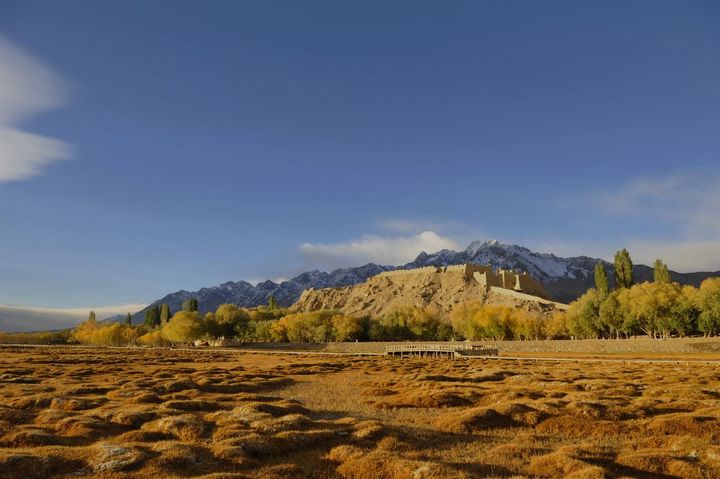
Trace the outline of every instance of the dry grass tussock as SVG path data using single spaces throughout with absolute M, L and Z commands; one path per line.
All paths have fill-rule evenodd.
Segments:
M 14 479 L 87 477 L 236 479 L 241 478 L 381 478 L 566 477 L 579 479 L 640 477 L 681 478 L 720 477 L 720 372 L 708 365 L 529 363 L 370 358 L 281 356 L 208 351 L 132 350 L 48 347 L 49 348 L 0 348 L 0 477 Z

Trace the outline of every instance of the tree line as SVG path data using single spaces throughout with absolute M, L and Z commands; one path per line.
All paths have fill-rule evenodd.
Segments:
M 626 337 L 638 335 L 661 337 L 701 335 L 715 335 L 720 333 L 720 278 L 708 278 L 697 288 L 672 282 L 667 265 L 657 258 L 653 267 L 653 281 L 634 284 L 632 259 L 626 249 L 616 252 L 613 265 L 616 279 L 615 288 L 610 289 L 604 265 L 599 262 L 594 269 L 595 286 L 571 304 L 566 314 L 566 326 L 569 334 L 574 337 L 595 338 Z
M 382 315 L 374 317 L 358 317 L 331 310 L 298 313 L 275 307 L 263 307 L 252 309 L 241 308 L 232 304 L 222 304 L 216 311 L 201 315 L 196 311 L 179 311 L 168 320 L 154 326 L 143 324 L 135 326 L 124 323 L 99 324 L 92 316 L 72 332 L 72 341 L 86 344 L 164 346 L 189 343 L 197 339 L 223 338 L 244 342 L 314 342 L 433 340 L 493 339 L 497 340 L 558 338 L 567 337 L 563 314 L 557 314 L 550 320 L 541 315 L 513 308 L 469 302 L 458 306 L 450 316 L 440 314 L 436 309 L 411 306 L 399 306 Z
M 515 308 L 470 302 L 459 305 L 447 316 L 433 309 L 413 306 L 399 306 L 382 315 L 355 317 L 339 311 L 292 312 L 282 308 L 271 298 L 266 306 L 250 309 L 224 303 L 214 311 L 201 316 L 197 299 L 191 298 L 185 301 L 180 311 L 173 314 L 167 304 L 156 305 L 146 311 L 144 324 L 133 326 L 129 314 L 124 323 L 97 324 L 94 313 L 73 331 L 71 340 L 80 343 L 114 345 L 132 344 L 152 346 L 188 343 L 198 339 L 222 338 L 244 342 L 305 342 L 437 340 L 521 340 L 587 338 L 616 338 L 644 335 L 659 337 L 720 334 L 720 278 L 708 278 L 697 288 L 672 282 L 667 265 L 658 259 L 654 264 L 653 281 L 635 284 L 633 276 L 633 263 L 628 251 L 624 249 L 616 253 L 613 264 L 615 283 L 611 288 L 604 262 L 599 262 L 594 269 L 595 286 L 569 305 L 567 311 L 559 310 L 550 315 Z

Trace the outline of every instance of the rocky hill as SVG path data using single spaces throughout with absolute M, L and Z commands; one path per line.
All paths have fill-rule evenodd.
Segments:
M 509 306 L 535 312 L 549 314 L 558 309 L 565 309 L 565 305 L 509 290 L 494 287 L 487 290 L 471 277 L 465 276 L 461 268 L 418 268 L 374 276 L 364 283 L 340 288 L 314 289 L 306 290 L 292 307 L 293 311 L 306 312 L 327 309 L 336 309 L 355 316 L 379 316 L 399 306 L 414 306 L 422 308 L 432 308 L 444 315 L 451 313 L 454 308 L 469 301 L 475 301 L 485 304 Z
M 148 308 L 156 304 L 168 303 L 173 311 L 179 310 L 184 300 L 193 297 L 198 298 L 201 313 L 214 310 L 221 304 L 230 302 L 247 308 L 266 304 L 272 294 L 281 306 L 289 306 L 299 299 L 304 290 L 311 288 L 346 287 L 364 282 L 369 278 L 385 271 L 431 266 L 441 266 L 461 264 L 468 262 L 489 265 L 496 269 L 515 269 L 525 271 L 544 284 L 546 290 L 553 299 L 566 303 L 575 299 L 593 285 L 593 267 L 600 260 L 606 264 L 611 283 L 614 282 L 611 265 L 600 259 L 584 256 L 562 258 L 553 254 L 534 252 L 521 246 L 493 241 L 474 241 L 463 251 L 442 250 L 431 254 L 423 252 L 411 263 L 395 266 L 383 266 L 370 263 L 360 267 L 338 269 L 331 272 L 309 271 L 281 283 L 267 281 L 254 285 L 244 281 L 230 282 L 192 292 L 183 290 L 172 293 L 153 302 Z M 707 277 L 720 275 L 720 272 L 677 273 L 671 272 L 672 279 L 680 283 L 697 285 Z M 652 268 L 638 264 L 634 270 L 636 281 L 644 281 L 652 278 Z M 132 316 L 135 322 L 142 321 L 146 308 Z

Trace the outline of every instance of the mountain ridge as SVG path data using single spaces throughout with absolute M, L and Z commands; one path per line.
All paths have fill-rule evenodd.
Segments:
M 364 282 L 369 278 L 385 271 L 431 266 L 443 266 L 466 263 L 473 263 L 489 265 L 496 269 L 509 269 L 525 271 L 544 285 L 552 299 L 566 303 L 574 300 L 594 284 L 593 268 L 598 261 L 605 264 L 610 282 L 615 282 L 611 263 L 602 259 L 585 256 L 561 257 L 551 253 L 538 253 L 519 245 L 490 240 L 482 241 L 472 241 L 462 252 L 445 249 L 432 253 L 422 252 L 411 262 L 398 266 L 369 263 L 362 266 L 336 269 L 329 272 L 314 270 L 304 272 L 288 280 L 278 283 L 268 280 L 253 285 L 246 281 L 228 281 L 216 286 L 207 287 L 194 291 L 181 290 L 169 294 L 153 302 L 144 309 L 133 314 L 133 322 L 142 321 L 145 313 L 149 308 L 166 302 L 173 311 L 178 311 L 186 299 L 197 297 L 201 313 L 215 310 L 220 304 L 230 303 L 245 307 L 253 307 L 266 304 L 272 294 L 280 306 L 291 306 L 306 289 L 350 286 Z M 720 272 L 703 272 L 681 273 L 671 271 L 672 280 L 684 284 L 698 285 L 701 281 L 710 276 L 720 275 Z M 634 274 L 637 282 L 652 280 L 652 268 L 645 265 L 635 265 Z

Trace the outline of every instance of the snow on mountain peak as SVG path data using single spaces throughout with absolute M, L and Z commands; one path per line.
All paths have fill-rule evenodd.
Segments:
M 471 242 L 465 250 L 460 252 L 443 251 L 430 255 L 423 253 L 412 263 L 404 267 L 456 264 L 467 262 L 489 265 L 497 269 L 507 269 L 527 271 L 533 277 L 543 282 L 565 279 L 587 278 L 592 269 L 586 258 L 560 258 L 552 254 L 538 253 L 518 245 L 506 243 L 493 239 L 491 240 L 479 240 Z

